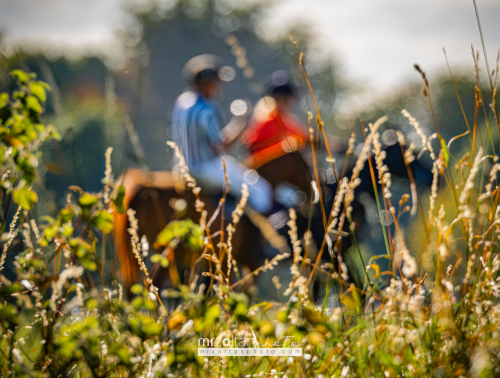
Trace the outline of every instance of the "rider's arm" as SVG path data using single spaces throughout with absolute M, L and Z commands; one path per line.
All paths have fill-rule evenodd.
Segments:
M 224 146 L 224 151 L 227 151 L 236 141 L 245 129 L 247 125 L 248 121 L 247 117 L 243 116 L 234 116 L 228 124 L 220 131 L 219 136 Z

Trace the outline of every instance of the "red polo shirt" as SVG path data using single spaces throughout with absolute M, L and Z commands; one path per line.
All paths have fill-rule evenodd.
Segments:
M 284 114 L 280 114 L 277 110 L 273 110 L 264 120 L 254 121 L 248 130 L 243 133 L 242 141 L 248 148 L 251 155 L 247 164 L 250 167 L 256 169 L 270 161 L 280 157 L 288 153 L 301 149 L 308 139 L 308 133 L 306 127 L 301 124 L 291 113 Z

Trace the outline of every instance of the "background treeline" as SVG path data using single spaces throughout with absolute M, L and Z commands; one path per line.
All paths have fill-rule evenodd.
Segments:
M 60 142 L 52 142 L 45 146 L 40 179 L 36 184 L 42 192 L 40 207 L 53 214 L 57 206 L 64 203 L 68 184 L 75 184 L 88 191 L 99 190 L 106 147 L 112 146 L 116 157 L 113 169 L 119 172 L 132 165 L 155 170 L 170 169 L 170 156 L 165 146 L 173 103 L 185 87 L 181 73 L 184 63 L 195 54 L 208 53 L 220 55 L 230 65 L 236 68 L 236 79 L 226 85 L 222 105 L 227 113 L 233 99 L 245 98 L 254 102 L 263 94 L 262 83 L 267 75 L 277 69 L 289 70 L 295 77 L 301 92 L 296 109 L 297 115 L 305 122 L 312 103 L 298 63 L 295 49 L 286 32 L 272 40 L 266 37 L 257 21 L 266 9 L 266 2 L 249 5 L 218 0 L 179 0 L 166 7 L 153 0 L 128 9 L 129 18 L 117 31 L 120 42 L 115 60 L 96 56 L 87 56 L 75 60 L 66 57 L 50 58 L 41 51 L 23 50 L 22 46 L 14 53 L 0 56 L 0 88 L 6 92 L 16 86 L 8 72 L 16 68 L 35 73 L 52 86 L 45 109 L 45 119 L 56 126 L 62 137 Z M 339 100 L 363 88 L 363 83 L 354 83 L 342 74 L 341 58 L 328 56 L 313 43 L 314 37 L 305 25 L 290 25 L 289 31 L 306 53 L 305 60 L 327 129 L 330 134 L 347 140 L 353 132 L 361 136 L 361 117 L 366 124 L 386 114 L 389 120 L 381 131 L 396 129 L 406 133 L 407 140 L 421 147 L 421 140 L 401 114 L 401 109 L 406 109 L 419 120 L 421 126 L 430 136 L 435 128 L 428 101 L 421 93 L 422 84 L 416 72 L 414 82 L 401 82 L 393 91 L 370 106 L 360 114 L 338 117 Z M 439 129 L 445 141 L 468 130 L 449 71 L 429 77 L 431 94 Z M 466 75 L 462 72 L 455 72 L 454 81 L 468 121 L 472 125 L 474 116 L 475 81 L 469 70 Z M 464 143 L 470 143 L 470 136 L 453 142 L 450 152 L 460 157 Z M 133 148 L 128 134 L 132 128 L 137 133 L 142 149 Z M 395 133 L 387 132 L 381 142 L 389 144 L 396 142 Z M 372 232 L 370 237 L 381 240 L 378 232 Z M 478 124 L 483 124 L 484 114 L 480 111 Z M 236 44 L 227 39 L 228 35 L 236 37 Z M 489 103 L 489 94 L 485 91 L 484 102 Z M 378 219 L 367 219 L 378 226 Z M 349 108 L 349 103 L 344 100 L 341 105 Z M 233 154 L 243 153 L 240 149 L 234 149 Z

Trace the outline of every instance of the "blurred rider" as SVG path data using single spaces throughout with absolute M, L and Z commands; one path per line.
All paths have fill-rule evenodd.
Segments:
M 183 71 L 184 76 L 191 88 L 183 93 L 177 98 L 172 115 L 172 128 L 174 141 L 179 145 L 191 174 L 202 188 L 212 194 L 222 191 L 224 180 L 224 172 L 222 162 L 222 156 L 225 160 L 228 178 L 231 183 L 229 193 L 236 198 L 241 197 L 242 184 L 246 181 L 249 191 L 248 202 L 258 211 L 264 214 L 270 211 L 273 205 L 271 185 L 253 170 L 250 181 L 245 173 L 249 170 L 225 154 L 240 133 L 246 125 L 246 115 L 235 116 L 226 126 L 222 109 L 217 101 L 222 91 L 222 82 L 220 78 L 220 72 L 223 67 L 223 60 L 215 55 L 205 54 L 190 59 L 186 64 Z
M 266 83 L 267 96 L 261 99 L 254 109 L 254 116 L 250 128 L 246 130 L 242 137 L 242 142 L 249 148 L 250 156 L 246 164 L 250 167 L 256 169 L 272 160 L 276 159 L 288 153 L 300 150 L 308 140 L 308 133 L 307 129 L 291 112 L 291 108 L 294 102 L 296 95 L 296 89 L 287 72 L 283 71 L 276 71 L 267 78 Z

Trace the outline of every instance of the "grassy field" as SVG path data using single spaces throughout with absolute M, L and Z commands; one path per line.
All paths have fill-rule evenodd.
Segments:
M 213 269 L 202 274 L 211 278 L 209 288 L 196 282 L 162 294 L 154 285 L 143 259 L 147 258 L 166 267 L 168 260 L 160 255 L 147 256 L 148 243 L 140 237 L 134 210 L 123 208 L 124 190 L 111 171 L 112 149 L 107 150 L 101 192 L 89 194 L 73 186 L 65 204 L 56 217 L 43 217 L 35 211 L 39 196 L 33 188 L 38 176 L 41 143 L 60 138 L 54 127 L 44 125 L 41 118 L 48 85 L 19 70 L 13 72 L 19 88 L 11 94 L 0 94 L 0 162 L 3 241 L 0 260 L 0 369 L 2 377 L 343 377 L 500 377 L 500 290 L 498 237 L 500 218 L 500 192 L 497 178 L 500 165 L 496 151 L 500 127 L 496 103 L 497 67 L 491 72 L 486 89 L 481 87 L 477 60 L 474 121 L 464 118 L 469 131 L 445 141 L 435 122 L 436 134 L 426 135 L 409 112 L 400 110 L 421 138 L 421 148 L 406 142 L 403 133 L 397 136 L 407 166 L 424 153 L 432 159 L 433 182 L 429 199 L 418 198 L 413 179 L 399 203 L 392 203 L 391 176 L 385 166 L 379 130 L 386 120 L 385 116 L 367 126 L 359 140 L 365 144 L 357 159 L 349 148 L 345 161 L 353 160 L 355 168 L 351 177 L 342 177 L 343 167 L 336 167 L 333 158 L 328 159 L 340 180 L 333 208 L 321 208 L 330 226 L 315 262 L 306 260 L 310 238 L 297 234 L 294 211 L 290 209 L 288 225 L 293 251 L 279 254 L 253 273 L 237 272 L 239 282 L 228 279 L 237 268 L 231 242 L 249 195 L 245 188 L 223 240 L 215 246 L 210 237 L 216 232 L 199 196 L 200 190 L 183 162 L 181 151 L 173 143 L 183 180 L 197 198 L 196 207 L 202 218 L 198 225 L 188 221 L 170 224 L 157 241 L 169 247 L 180 242 L 210 262 Z M 351 224 L 351 204 L 359 182 L 358 173 L 368 163 L 371 173 L 386 250 L 385 254 L 371 257 L 360 269 L 366 274 L 361 286 L 349 283 L 349 270 L 342 260 L 339 246 L 344 224 Z M 106 278 L 105 258 L 114 252 L 107 250 L 116 214 L 127 212 L 134 255 L 141 270 L 143 285 L 132 286 L 133 299 L 126 300 L 122 283 Z M 243 346 L 290 346 L 283 341 L 293 340 L 302 351 L 301 357 L 198 357 L 199 340 L 243 339 Z M 279 275 L 272 278 L 281 302 L 252 303 L 241 291 L 243 282 L 282 263 L 291 258 L 291 284 L 282 288 Z M 329 284 L 321 305 L 309 300 L 313 274 L 323 275 Z M 326 138 L 323 121 L 318 108 L 309 116 L 312 137 Z M 11 250 L 18 252 L 12 265 L 17 277 L 12 280 L 1 274 Z M 432 96 L 426 74 L 416 66 L 423 79 L 422 93 L 434 115 Z M 468 151 L 450 153 L 453 142 L 459 138 L 470 139 Z M 412 213 L 418 221 L 405 231 L 400 225 L 400 219 Z M 331 253 L 336 264 L 322 264 L 321 255 Z M 493 98 L 491 103 L 483 103 L 483 91 Z M 171 308 L 165 303 L 175 296 L 177 305 Z M 478 113 L 484 113 L 485 125 L 478 123 Z M 386 227 L 391 216 L 395 226 Z M 302 56 L 297 45 L 298 60 L 302 63 Z M 313 89 L 309 87 L 315 105 Z

